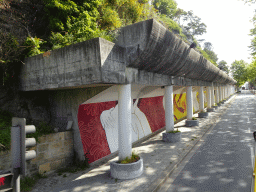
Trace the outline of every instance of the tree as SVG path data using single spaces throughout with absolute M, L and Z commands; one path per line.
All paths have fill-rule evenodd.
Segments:
M 231 65 L 231 70 L 233 77 L 237 82 L 237 85 L 240 87 L 242 85 L 248 80 L 247 69 L 246 69 L 248 64 L 243 60 L 237 61 L 236 59 Z
M 227 62 L 223 60 L 221 60 L 218 64 L 218 68 L 222 70 L 228 74 L 229 74 L 229 70 L 227 64 Z
M 206 49 L 210 51 L 212 51 L 213 47 L 212 43 L 208 42 L 205 42 L 204 45 L 204 49 Z
M 178 22 L 179 26 L 180 25 L 180 21 L 181 17 L 185 16 L 187 13 L 187 12 L 182 9 L 178 8 L 177 9 L 176 11 L 173 19 L 177 22 Z
M 205 24 L 201 22 L 201 18 L 197 17 L 199 16 L 194 15 L 193 11 L 188 11 L 186 15 L 185 13 L 184 16 L 183 21 L 184 21 L 188 22 L 186 26 L 184 27 L 187 32 L 191 35 L 194 36 L 198 35 L 202 35 L 202 34 L 206 33 L 206 26 L 207 28 L 206 24 Z
M 177 7 L 177 3 L 173 0 L 155 0 L 153 3 L 153 4 L 155 8 L 156 9 L 161 13 L 159 14 L 163 14 L 167 16 L 168 17 L 172 18 L 176 15 Z
M 208 42 L 206 42 L 204 43 L 204 47 L 203 51 L 204 51 L 208 54 L 209 58 L 213 61 L 213 63 L 217 65 L 217 61 L 218 59 L 217 55 L 213 50 L 213 48 L 212 43 Z
M 255 57 L 251 64 L 250 63 L 247 67 L 247 77 L 248 81 L 249 81 L 253 84 L 255 85 L 256 81 L 255 83 L 256 77 L 256 62 Z
M 5 82 L 9 79 L 13 77 L 18 77 L 14 74 L 14 70 L 17 70 L 19 65 L 26 55 L 26 53 L 41 53 L 38 51 L 39 45 L 44 42 L 40 38 L 36 38 L 36 34 L 42 37 L 48 34 L 47 21 L 42 18 L 45 14 L 43 7 L 43 2 L 40 0 L 33 0 L 13 1 L 2 0 L 0 3 L 0 75 L 1 85 L 5 85 Z
M 250 3 L 248 4 L 252 3 L 252 4 L 256 2 L 256 0 L 241 0 L 245 2 L 246 3 Z

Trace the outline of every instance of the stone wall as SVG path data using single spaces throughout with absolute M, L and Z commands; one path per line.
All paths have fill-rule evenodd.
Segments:
M 26 170 L 27 176 L 31 176 L 37 173 L 37 172 L 42 173 L 51 173 L 59 168 L 67 166 L 73 163 L 74 154 L 73 143 L 73 137 L 71 131 L 64 132 L 54 133 L 40 137 L 39 136 L 39 141 L 35 147 L 30 148 L 36 150 L 37 156 L 36 158 L 26 163 L 27 168 Z M 0 152 L 0 169 L 6 170 L 7 169 L 11 169 L 11 151 Z

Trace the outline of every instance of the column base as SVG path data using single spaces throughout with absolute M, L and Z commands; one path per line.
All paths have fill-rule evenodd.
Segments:
M 214 112 L 214 108 L 207 108 L 207 112 Z
M 208 117 L 209 113 L 208 115 L 208 112 L 200 112 L 202 113 L 198 113 L 198 117 L 200 118 L 204 118 Z
M 186 120 L 185 125 L 187 127 L 199 126 L 199 121 L 197 120 Z
M 169 142 L 173 143 L 178 142 L 181 140 L 181 132 L 177 132 L 179 133 L 162 133 L 162 140 L 165 142 Z
M 140 160 L 137 161 L 137 162 L 126 164 L 121 164 L 116 162 L 118 161 L 110 162 L 110 169 L 111 177 L 118 179 L 133 179 L 139 177 L 143 172 L 143 160 L 140 156 Z

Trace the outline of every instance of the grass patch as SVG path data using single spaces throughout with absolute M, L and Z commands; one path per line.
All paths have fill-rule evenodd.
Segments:
M 88 160 L 86 156 L 85 161 L 79 163 L 75 163 L 73 164 L 69 167 L 61 168 L 56 171 L 60 177 L 60 175 L 61 175 L 66 172 L 72 173 L 76 173 L 76 172 L 85 170 L 89 168 L 90 166 L 88 162 Z M 65 174 L 62 176 L 65 177 L 66 177 Z
M 11 149 L 11 130 L 12 120 L 13 114 L 7 111 L 1 110 L 0 108 L 0 151 L 9 150 Z
M 140 158 L 138 155 L 133 152 L 132 151 L 132 155 L 129 159 L 129 157 L 127 157 L 123 160 L 116 162 L 122 164 L 126 164 L 130 163 L 137 162 Z
M 0 108 L 0 151 L 10 150 L 11 148 L 11 132 L 12 120 L 13 114 L 7 111 L 1 110 Z M 53 127 L 45 122 L 40 122 L 38 126 L 36 128 L 36 132 L 31 134 L 28 134 L 26 138 L 33 137 L 35 138 L 37 142 L 39 142 L 38 138 L 43 135 L 48 135 L 46 134 L 54 133 Z
M 20 186 L 21 192 L 24 192 L 31 191 L 33 186 L 36 184 L 39 179 L 43 178 L 47 178 L 48 177 L 42 174 L 38 173 L 35 176 L 31 177 L 27 177 L 21 178 L 20 182 Z
M 36 128 L 36 132 L 34 133 L 29 134 L 28 133 L 27 138 L 32 137 L 34 137 L 38 143 L 40 143 L 38 139 L 40 137 L 44 135 L 51 134 L 51 133 L 55 133 L 54 130 L 53 126 L 50 126 L 52 125 L 45 123 L 47 122 L 41 121 L 43 122 L 40 122 L 38 126 Z
M 175 132 L 175 130 L 167 132 L 170 133 L 175 133 L 182 132 L 178 130 L 178 127 Z

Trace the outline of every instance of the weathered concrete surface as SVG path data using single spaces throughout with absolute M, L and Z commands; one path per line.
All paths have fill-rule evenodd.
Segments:
M 116 44 L 101 38 L 97 38 L 75 44 L 51 51 L 25 59 L 25 64 L 21 70 L 21 81 L 20 89 L 23 91 L 83 87 L 89 86 L 93 84 L 120 84 L 133 83 L 154 86 L 174 85 L 195 86 L 209 86 L 209 82 L 225 84 L 235 84 L 234 80 L 211 63 L 181 40 L 155 20 L 151 19 L 122 28 Z
M 61 120 L 64 125 L 65 128 L 68 122 L 69 121 L 73 121 L 72 129 L 74 141 L 74 151 L 75 159 L 79 161 L 85 160 L 83 148 L 80 134 L 79 129 L 77 116 L 78 112 L 78 109 L 80 104 L 94 96 L 110 87 L 111 86 L 101 86 L 103 87 L 85 88 L 78 89 L 58 90 L 50 91 L 50 94 L 48 95 L 50 104 L 51 106 L 51 111 L 52 123 L 56 125 Z M 65 131 L 63 130 L 58 130 L 61 131 Z
M 169 31 L 157 21 L 153 19 L 152 19 L 123 27 L 117 41 L 117 45 L 126 48 L 127 65 L 134 68 L 151 72 L 172 76 L 184 77 L 186 78 L 228 84 L 233 84 L 236 82 L 217 67 L 204 58 L 201 54 L 197 53 L 194 49 L 190 49 L 188 45 Z
M 48 176 L 48 178 L 40 180 L 32 190 L 32 192 L 46 191 L 51 192 L 57 192 L 86 191 L 90 192 L 101 191 L 114 191 L 123 192 L 130 191 L 139 192 L 137 191 L 146 192 L 151 192 L 158 188 L 161 184 L 168 176 L 182 161 L 198 142 L 205 133 L 213 127 L 213 123 L 214 125 L 228 108 L 229 104 L 228 102 L 222 106 L 218 112 L 209 114 L 209 118 L 205 119 L 199 119 L 200 123 L 200 127 L 185 127 L 185 120 L 180 122 L 175 125 L 175 128 L 179 128 L 182 133 L 181 141 L 176 143 L 167 143 L 162 141 L 162 133 L 165 132 L 165 128 L 155 136 L 145 141 L 137 143 L 133 148 L 143 159 L 144 171 L 140 177 L 132 180 L 116 180 L 110 177 L 110 162 L 118 160 L 118 157 L 112 156 L 113 159 L 106 159 L 106 161 L 100 165 L 93 166 L 87 170 L 74 173 L 65 173 L 67 177 L 60 176 L 56 173 Z M 193 114 L 195 118 L 198 114 Z

